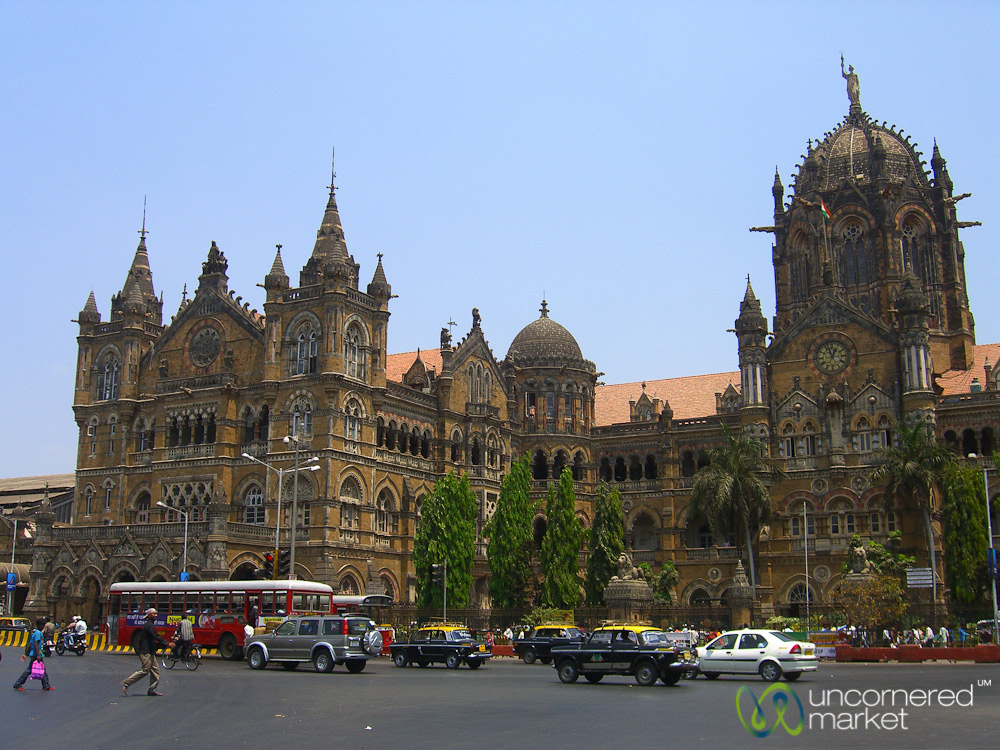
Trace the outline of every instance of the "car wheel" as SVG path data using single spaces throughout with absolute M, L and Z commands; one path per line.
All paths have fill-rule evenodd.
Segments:
M 766 682 L 774 682 L 780 679 L 782 675 L 782 671 L 779 665 L 775 662 L 767 661 L 760 665 L 759 670 L 760 677 Z
M 577 681 L 579 674 L 579 669 L 575 661 L 568 659 L 558 665 L 558 676 L 561 681 L 568 684 L 574 683 Z
M 461 657 L 455 653 L 451 653 L 446 656 L 445 662 L 445 666 L 449 669 L 457 669 L 461 664 Z
M 396 667 L 402 668 L 407 666 L 408 660 L 405 652 L 400 650 L 396 652 L 393 656 L 393 662 Z
M 539 661 L 543 664 L 547 665 L 551 663 L 552 660 L 551 657 L 539 657 Z
M 683 672 L 682 677 L 683 679 L 690 680 L 696 679 L 699 673 L 695 670 L 687 670 Z
M 587 681 L 592 684 L 596 684 L 600 682 L 604 675 L 601 673 L 586 673 L 584 676 Z
M 314 667 L 317 672 L 324 673 L 328 673 L 332 671 L 334 667 L 334 660 L 327 651 L 322 649 L 317 651 L 313 658 Z
M 282 668 L 288 671 L 294 670 L 299 666 L 299 662 L 295 661 L 289 662 L 282 662 L 281 664 Z
M 660 680 L 666 685 L 674 685 L 679 682 L 684 673 L 674 670 L 664 670 L 660 676 Z
M 234 660 L 237 658 L 238 648 L 236 640 L 231 634 L 227 633 L 220 638 L 218 646 L 219 655 L 224 659 L 229 660 Z
M 793 682 L 798 680 L 802 676 L 803 672 L 792 672 L 785 674 L 785 680 L 789 682 Z
M 353 674 L 361 673 L 365 669 L 366 661 L 362 659 L 352 659 L 347 661 L 346 662 L 346 667 L 349 672 Z
M 471 660 L 467 660 L 467 664 L 470 669 L 478 669 L 483 663 L 483 661 L 476 659 Z
M 653 663 L 649 661 L 643 661 L 637 668 L 635 674 L 636 682 L 641 686 L 650 686 L 654 685 L 659 676 Z
M 250 668 L 259 670 L 265 668 L 267 662 L 264 651 L 261 647 L 257 646 L 255 647 L 251 647 L 247 654 L 247 658 Z
M 709 680 L 713 680 L 717 679 L 720 675 L 720 673 L 714 672 L 703 672 L 702 674 Z
M 536 660 L 536 654 L 533 648 L 529 648 L 531 647 L 525 649 L 522 655 L 523 662 L 527 664 L 533 664 Z

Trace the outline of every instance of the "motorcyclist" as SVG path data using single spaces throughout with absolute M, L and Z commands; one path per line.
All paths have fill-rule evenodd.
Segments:
M 88 627 L 86 621 L 78 615 L 76 617 L 75 630 L 76 642 L 79 644 L 86 645 L 86 635 Z
M 79 615 L 72 615 L 70 623 L 63 632 L 63 637 L 66 647 L 71 649 L 76 646 L 77 631 L 76 624 L 79 619 Z

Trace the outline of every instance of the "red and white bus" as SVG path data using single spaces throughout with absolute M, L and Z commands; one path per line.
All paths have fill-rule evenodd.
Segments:
M 335 612 L 334 595 L 330 585 L 300 580 L 255 580 L 247 581 L 152 582 L 123 582 L 111 584 L 109 595 L 108 636 L 110 644 L 135 646 L 136 633 L 145 623 L 145 610 L 151 607 L 158 611 L 156 622 L 157 631 L 169 641 L 183 613 L 191 617 L 196 642 L 207 647 L 217 647 L 222 658 L 241 659 L 246 625 L 273 628 L 289 615 Z M 339 599 L 356 599 L 360 597 L 335 597 Z

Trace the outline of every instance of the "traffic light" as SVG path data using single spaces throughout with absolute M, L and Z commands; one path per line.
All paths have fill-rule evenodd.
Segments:
M 265 579 L 273 578 L 275 573 L 275 555 L 271 552 L 267 552 L 264 556 L 264 568 L 257 571 L 258 578 Z
M 444 584 L 445 580 L 445 572 L 446 568 L 445 564 L 431 564 L 431 583 L 436 584 Z
M 276 578 L 281 579 L 289 578 L 288 577 L 291 571 L 290 566 L 290 550 L 280 550 L 278 556 Z

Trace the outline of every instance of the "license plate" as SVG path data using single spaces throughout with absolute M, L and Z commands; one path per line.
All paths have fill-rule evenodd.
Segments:
M 483 645 L 479 645 L 478 650 L 478 651 L 483 652 L 485 651 L 485 646 Z

